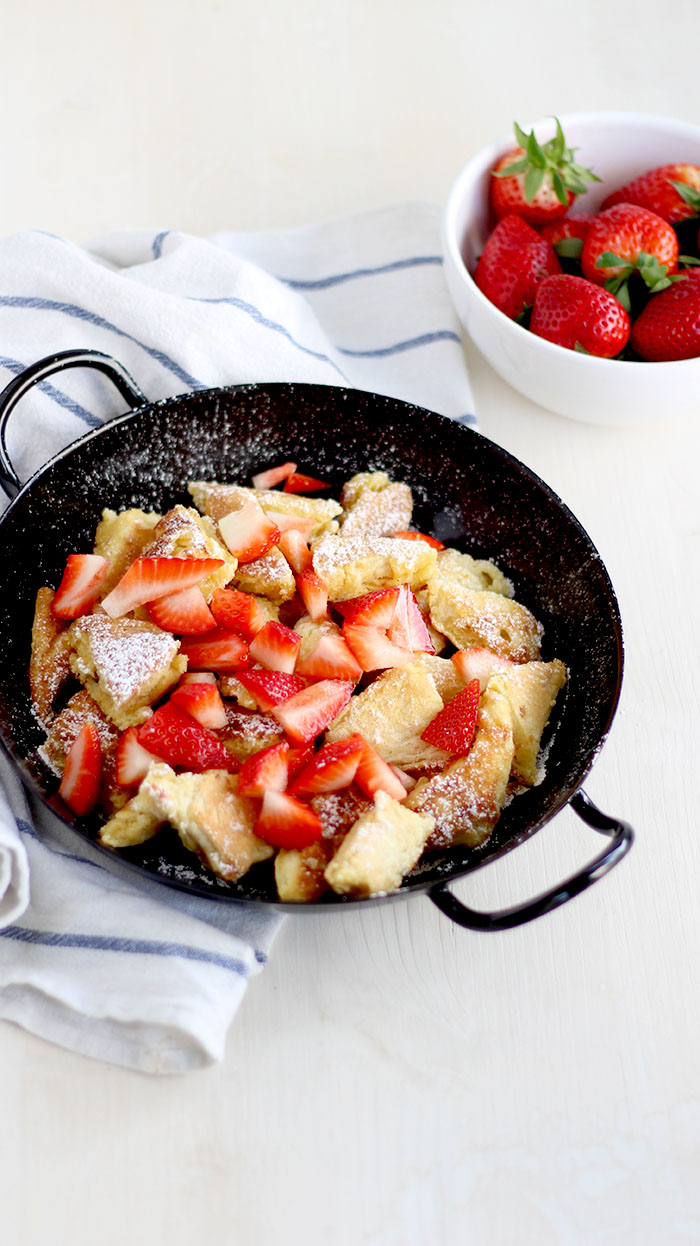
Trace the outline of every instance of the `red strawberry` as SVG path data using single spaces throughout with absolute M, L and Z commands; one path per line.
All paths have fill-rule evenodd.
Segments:
M 216 627 L 216 621 L 199 587 L 195 586 L 167 596 L 150 603 L 148 610 L 150 618 L 161 628 L 174 633 L 190 635 L 207 633 Z
M 302 598 L 306 610 L 312 621 L 318 622 L 327 617 L 328 595 L 328 590 L 327 586 L 311 567 L 296 577 L 297 588 Z
M 479 679 L 474 679 L 450 701 L 444 709 L 438 713 L 421 735 L 421 739 L 454 755 L 464 756 L 469 752 L 475 735 L 480 690 Z
M 223 565 L 223 560 L 216 558 L 191 558 L 143 557 L 136 560 L 128 569 L 113 590 L 104 598 L 102 605 L 108 615 L 113 618 L 120 617 L 137 607 L 188 588 L 199 583 Z
M 340 741 L 325 745 L 318 751 L 294 781 L 290 789 L 291 793 L 298 796 L 312 796 L 320 793 L 336 791 L 348 786 L 352 783 L 365 748 L 365 741 L 360 735 L 354 735 Z
M 283 742 L 258 751 L 246 759 L 239 773 L 237 791 L 240 796 L 263 798 L 267 790 L 284 791 L 288 781 L 288 766 L 289 744 Z
M 137 729 L 137 740 L 145 748 L 173 767 L 180 767 L 199 773 L 212 769 L 221 769 L 235 773 L 241 766 L 217 736 L 194 720 L 190 715 L 168 702 L 156 710 L 151 717 Z
M 297 633 L 278 622 L 270 619 L 250 643 L 250 656 L 269 670 L 293 673 L 301 642 L 301 638 Z
M 475 679 L 479 680 L 480 690 L 483 691 L 491 674 L 495 672 L 511 669 L 515 664 L 510 660 L 502 657 L 483 647 L 473 647 L 460 650 L 452 655 L 451 659 L 460 677 L 466 685 Z
M 656 293 L 670 284 L 670 275 L 676 272 L 678 264 L 678 239 L 672 227 L 660 217 L 644 208 L 624 203 L 614 206 L 599 214 L 590 227 L 581 254 L 583 276 L 599 285 L 603 285 L 620 299 L 629 312 L 629 299 L 627 283 L 632 273 L 637 269 L 650 291 Z
M 184 639 L 180 644 L 180 652 L 188 657 L 188 666 L 190 670 L 198 668 L 223 672 L 234 671 L 249 664 L 249 651 L 245 641 L 235 632 L 221 628 L 217 628 L 199 640 Z
M 290 747 L 288 755 L 288 782 L 291 783 L 294 778 L 302 771 L 314 755 L 313 743 L 296 747 Z
M 305 743 L 312 740 L 328 727 L 350 700 L 354 686 L 352 682 L 335 680 L 323 680 L 306 688 L 272 708 L 271 712 L 283 728 L 285 732 L 294 742 Z
M 530 332 L 555 344 L 571 350 L 579 349 L 591 355 L 608 358 L 618 355 L 628 342 L 630 331 L 630 321 L 625 309 L 615 296 L 606 289 L 575 275 L 559 274 L 548 278 L 538 286 L 530 322 Z
M 500 221 L 488 239 L 476 267 L 474 279 L 483 294 L 509 318 L 516 319 L 533 303 L 536 287 L 545 277 L 561 271 L 561 266 L 552 246 L 518 215 L 511 214 Z
M 286 462 L 276 467 L 266 470 L 253 476 L 252 481 L 253 486 L 257 489 L 268 490 L 289 477 L 296 471 L 296 463 L 290 462 Z
M 328 483 L 310 476 L 295 472 L 287 478 L 283 487 L 284 492 L 300 494 L 319 491 L 331 488 Z
M 251 641 L 268 621 L 268 616 L 253 596 L 238 590 L 227 588 L 220 588 L 215 590 L 211 600 L 210 607 L 216 624 L 221 628 L 237 632 L 245 641 Z
M 264 796 L 261 812 L 256 823 L 255 832 L 258 837 L 275 846 L 284 849 L 301 849 L 310 845 L 321 838 L 323 834 L 323 824 L 311 808 L 295 798 L 285 793 L 268 790 Z
M 391 642 L 384 631 L 377 627 L 346 623 L 343 628 L 343 635 L 362 668 L 365 672 L 399 666 L 412 660 L 414 654 L 409 650 L 399 647 Z
M 202 726 L 215 730 L 223 729 L 227 723 L 225 708 L 220 694 L 216 685 L 210 682 L 181 684 L 169 697 L 168 704 L 177 708 L 192 716 Z
M 216 675 L 211 671 L 201 670 L 203 671 L 194 671 L 184 674 L 180 681 L 180 685 L 192 683 L 201 683 L 206 682 L 216 684 L 217 680 Z
M 138 741 L 137 728 L 133 726 L 126 729 L 119 740 L 115 755 L 115 776 L 118 784 L 122 786 L 138 786 L 145 777 L 151 764 L 158 760 L 156 756 L 145 749 Z
M 700 357 L 700 269 L 689 269 L 683 273 L 683 279 L 677 281 L 669 288 L 651 298 L 633 325 L 631 339 L 632 348 L 644 359 L 651 361 L 670 361 Z
M 99 594 L 100 587 L 108 572 L 109 560 L 99 555 L 87 554 L 72 554 L 68 556 L 62 579 L 51 603 L 51 611 L 57 617 L 63 619 L 74 619 L 90 611 Z
M 647 171 L 608 196 L 602 204 L 602 211 L 621 203 L 635 204 L 651 211 L 671 224 L 700 214 L 700 166 L 676 163 L 664 165 Z
M 406 790 L 394 770 L 365 739 L 363 752 L 355 776 L 355 782 L 362 792 L 369 797 L 373 797 L 376 791 L 381 790 L 398 801 L 402 801 L 407 794 Z
M 343 617 L 346 624 L 359 624 L 372 626 L 385 629 L 390 626 L 395 614 L 400 592 L 397 586 L 385 589 L 379 589 L 360 597 L 334 602 L 334 607 Z
M 269 519 L 273 521 L 280 531 L 281 534 L 291 530 L 298 530 L 307 541 L 317 521 L 313 518 L 304 517 L 297 515 L 285 514 L 272 509 L 268 506 L 266 513 Z
M 577 195 L 585 192 L 587 182 L 600 180 L 588 169 L 574 161 L 575 149 L 568 148 L 559 122 L 555 117 L 556 135 L 544 144 L 538 143 L 533 130 L 528 136 L 516 123 L 514 127 L 516 139 L 519 145 L 501 158 L 494 169 L 490 186 L 490 201 L 492 209 L 499 219 L 514 212 L 535 226 L 562 217 L 566 213 Z
M 437 550 L 443 550 L 445 547 L 443 543 L 432 536 L 420 532 L 408 530 L 401 530 L 393 534 L 395 538 L 410 540 L 421 540 Z
M 313 568 L 313 558 L 306 539 L 297 528 L 289 528 L 281 533 L 279 545 L 282 552 L 295 573 L 300 574 Z
M 395 616 L 387 632 L 388 639 L 400 648 L 416 652 L 435 653 L 435 649 L 414 594 L 406 584 L 399 589 L 399 597 Z
M 362 674 L 362 669 L 342 636 L 332 634 L 322 635 L 314 648 L 304 660 L 297 662 L 296 673 L 308 679 L 322 679 L 359 680 Z
M 219 532 L 228 549 L 237 559 L 239 563 L 245 564 L 261 557 L 280 541 L 280 532 L 276 525 L 264 512 L 252 497 L 241 509 L 228 513 L 219 520 Z
M 304 689 L 305 685 L 303 680 L 296 675 L 284 672 L 259 669 L 238 672 L 239 680 L 255 699 L 261 711 L 268 712 L 275 706 L 288 699 Z
M 86 722 L 80 730 L 68 753 L 58 794 L 77 816 L 83 816 L 90 812 L 96 803 L 99 794 L 102 769 L 102 758 L 100 741 L 96 726 L 91 722 Z

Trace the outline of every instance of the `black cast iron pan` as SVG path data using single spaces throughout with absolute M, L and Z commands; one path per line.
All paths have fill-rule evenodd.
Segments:
M 544 658 L 558 656 L 569 666 L 569 683 L 551 728 L 546 780 L 517 798 L 504 811 L 491 838 L 478 850 L 456 848 L 430 855 L 407 877 L 397 897 L 425 891 L 439 908 L 462 926 L 490 931 L 518 925 L 564 903 L 607 872 L 628 850 L 634 837 L 630 826 L 599 811 L 579 788 L 610 727 L 619 696 L 623 658 L 621 624 L 614 592 L 598 553 L 574 516 L 539 478 L 488 439 L 441 416 L 393 399 L 353 390 L 306 384 L 256 384 L 199 391 L 149 404 L 124 368 L 109 357 L 93 351 L 69 351 L 44 359 L 14 379 L 0 396 L 0 478 L 14 500 L 0 522 L 0 735 L 28 785 L 79 835 L 96 836 L 97 819 L 75 819 L 56 799 L 57 780 L 36 754 L 44 734 L 31 711 L 27 674 L 35 593 L 40 585 L 58 585 L 68 553 L 89 551 L 103 507 L 165 510 L 177 502 L 189 503 L 186 482 L 199 478 L 246 483 L 255 471 L 288 458 L 331 482 L 334 496 L 351 473 L 382 468 L 414 489 L 414 526 L 479 556 L 493 559 L 514 581 L 517 596 L 545 626 Z M 133 410 L 85 436 L 57 456 L 21 488 L 7 452 L 5 433 L 9 415 L 23 393 L 52 374 L 76 366 L 93 366 L 110 377 Z M 447 884 L 517 846 L 567 804 L 610 841 L 594 863 L 537 899 L 493 915 L 470 910 L 451 894 Z M 236 885 L 216 879 L 167 827 L 148 843 L 119 855 L 136 869 L 187 891 L 221 899 L 278 905 L 270 862 L 257 866 Z M 377 901 L 345 901 L 331 894 L 315 905 L 295 906 L 294 911 Z

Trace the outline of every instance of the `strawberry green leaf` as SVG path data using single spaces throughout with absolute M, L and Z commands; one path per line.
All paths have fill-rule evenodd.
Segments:
M 633 266 L 628 263 L 625 259 L 611 252 L 606 251 L 601 254 L 596 261 L 595 267 L 600 268 L 617 268 L 624 269 L 628 273 L 633 270 Z
M 656 256 L 640 251 L 636 266 L 649 290 L 655 293 L 671 284 L 667 279 L 668 273 L 668 266 L 660 263 Z
M 556 129 L 555 137 L 549 143 L 552 161 L 557 164 L 562 160 L 566 152 L 566 143 L 565 138 L 561 124 L 558 118 L 554 117 Z
M 696 266 L 700 265 L 700 259 L 692 256 L 679 255 L 679 263 L 682 263 L 687 266 Z
M 531 167 L 526 156 L 521 159 L 510 163 L 503 169 L 498 171 L 494 170 L 492 176 L 501 178 L 514 176 L 520 173 L 524 173 Z
M 628 274 L 621 277 L 612 278 L 605 282 L 605 289 L 609 290 L 616 297 L 629 315 L 631 311 L 631 304 L 628 285 Z
M 528 136 L 516 122 L 514 122 L 514 134 L 519 146 L 526 149 L 528 142 Z
M 700 214 L 700 191 L 684 183 L 669 179 L 670 183 L 677 192 L 686 203 L 693 208 L 696 214 Z
M 533 129 L 528 137 L 526 151 L 528 159 L 533 166 L 543 169 L 546 165 L 547 161 L 543 150 L 537 140 Z
M 563 258 L 576 259 L 580 258 L 583 247 L 583 240 L 580 238 L 563 238 L 554 244 L 554 248 L 558 255 Z
M 530 203 L 534 198 L 541 186 L 545 175 L 545 169 L 531 166 L 526 172 L 524 180 L 524 195 L 526 202 Z
M 563 178 L 555 167 L 552 171 L 552 184 L 557 198 L 563 205 L 568 206 L 568 197 Z
M 591 355 L 589 351 L 577 341 L 576 341 L 574 345 L 574 352 L 581 353 L 587 355 Z

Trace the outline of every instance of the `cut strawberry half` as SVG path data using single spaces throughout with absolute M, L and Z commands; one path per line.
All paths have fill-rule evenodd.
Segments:
M 314 648 L 305 659 L 297 663 L 296 673 L 304 678 L 317 680 L 322 679 L 359 680 L 362 674 L 362 669 L 342 636 L 332 634 L 322 635 Z
M 297 528 L 289 528 L 281 533 L 279 542 L 280 548 L 292 569 L 297 575 L 313 568 L 313 558 L 306 539 Z
M 510 660 L 502 657 L 483 647 L 474 647 L 460 650 L 452 655 L 451 659 L 461 679 L 467 685 L 477 678 L 482 692 L 490 677 L 494 672 L 512 669 L 516 664 Z
M 414 594 L 406 584 L 399 588 L 399 596 L 395 615 L 387 632 L 387 637 L 400 648 L 416 652 L 435 653 L 435 649 Z
M 314 517 L 309 517 L 282 513 L 268 507 L 266 513 L 269 519 L 272 520 L 279 529 L 281 534 L 291 530 L 297 530 L 307 541 L 317 521 Z
M 295 632 L 278 622 L 270 619 L 250 643 L 250 656 L 269 670 L 293 673 L 302 638 Z
M 471 748 L 475 736 L 480 691 L 479 680 L 475 678 L 449 702 L 428 725 L 420 736 L 424 741 L 453 755 L 466 756 Z
M 358 624 L 344 624 L 343 635 L 362 668 L 366 672 L 400 666 L 412 660 L 413 656 L 411 651 L 397 646 L 390 641 L 384 631 L 377 627 Z
M 220 627 L 238 632 L 246 641 L 250 641 L 265 625 L 269 618 L 253 595 L 237 590 L 228 588 L 220 588 L 215 590 L 210 603 L 210 608 L 216 623 Z
M 117 783 L 121 786 L 138 786 L 146 776 L 149 766 L 159 759 L 139 743 L 136 726 L 128 727 L 119 740 L 115 755 L 115 776 Z
M 322 793 L 336 791 L 349 786 L 353 781 L 365 747 L 365 740 L 357 734 L 345 739 L 323 746 L 314 756 L 294 781 L 290 789 L 291 794 L 299 796 L 312 796 Z
M 404 800 L 407 794 L 406 789 L 400 780 L 395 771 L 363 737 L 359 737 L 362 741 L 364 746 L 355 776 L 355 782 L 362 792 L 369 797 L 373 797 L 376 791 L 381 790 L 398 801 Z
M 262 808 L 255 827 L 256 835 L 271 845 L 284 849 L 303 849 L 323 837 L 323 826 L 319 818 L 311 808 L 295 798 L 285 793 L 267 790 L 263 798 Z
M 164 630 L 179 634 L 193 635 L 205 633 L 215 628 L 216 620 L 207 604 L 201 589 L 197 585 L 159 599 L 149 604 L 148 611 L 151 620 Z
M 263 798 L 266 791 L 285 791 L 288 780 L 288 762 L 289 746 L 285 741 L 264 749 L 250 756 L 244 763 L 239 773 L 237 792 L 241 796 Z
M 399 587 L 376 590 L 363 596 L 333 603 L 334 607 L 343 617 L 347 624 L 367 625 L 383 629 L 387 629 L 392 623 L 399 598 Z
M 213 730 L 219 730 L 225 727 L 227 723 L 225 707 L 218 689 L 214 683 L 205 681 L 200 683 L 194 682 L 179 685 L 169 697 L 168 704 L 174 706 L 190 715 L 203 726 Z
M 217 736 L 194 720 L 190 715 L 168 702 L 155 711 L 151 718 L 137 728 L 137 739 L 142 746 L 170 765 L 198 773 L 211 769 L 220 769 L 235 773 L 240 769 L 240 764 Z
M 326 482 L 305 474 L 295 472 L 287 478 L 283 487 L 284 492 L 301 494 L 306 493 L 329 489 L 330 485 Z
M 305 606 L 307 612 L 313 622 L 318 622 L 327 617 L 328 595 L 328 587 L 311 567 L 296 576 L 296 584 Z
M 109 560 L 99 555 L 87 554 L 70 554 L 67 559 L 66 566 L 60 583 L 51 603 L 51 611 L 59 619 L 74 619 L 91 610 L 99 594 L 100 588 L 108 572 Z
M 255 699 L 261 712 L 269 712 L 275 706 L 285 701 L 305 688 L 304 681 L 295 674 L 278 671 L 271 671 L 257 668 L 245 671 L 241 671 L 238 675 L 239 680 Z
M 237 559 L 239 563 L 245 564 L 261 557 L 280 540 L 280 532 L 277 526 L 263 511 L 255 500 L 251 498 L 240 510 L 231 512 L 221 518 L 218 525 L 221 537 L 229 550 Z
M 295 747 L 290 747 L 287 757 L 288 765 L 288 784 L 290 784 L 309 762 L 314 755 L 314 749 L 312 744 L 308 744 Z
M 180 645 L 180 652 L 188 657 L 188 668 L 228 672 L 237 670 L 249 664 L 249 652 L 247 644 L 238 633 L 220 628 L 214 630 L 201 640 L 183 640 Z
M 422 541 L 426 543 L 437 550 L 442 550 L 446 548 L 443 543 L 437 539 L 421 532 L 409 530 L 403 530 L 393 533 L 394 537 L 407 540 Z
M 102 769 L 102 757 L 100 741 L 96 726 L 91 722 L 86 722 L 77 735 L 68 753 L 58 794 L 77 816 L 83 816 L 90 812 L 97 802 L 100 788 Z
M 194 683 L 206 683 L 217 684 L 217 678 L 214 672 L 203 670 L 199 671 L 186 672 L 182 677 L 180 681 L 180 685 Z
M 309 686 L 272 708 L 271 712 L 293 742 L 308 743 L 325 730 L 350 700 L 354 686 L 352 682 L 332 680 L 324 680 Z
M 286 462 L 276 467 L 271 468 L 257 474 L 252 477 L 252 484 L 256 489 L 267 490 L 272 488 L 276 485 L 285 480 L 295 472 L 297 465 L 293 462 Z
M 199 583 L 223 565 L 223 560 L 216 558 L 191 558 L 143 557 L 138 559 L 129 567 L 116 586 L 103 600 L 102 605 L 108 615 L 113 618 L 118 618 L 139 606 L 181 591 Z

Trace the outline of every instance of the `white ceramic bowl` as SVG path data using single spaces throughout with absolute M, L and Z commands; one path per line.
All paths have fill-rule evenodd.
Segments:
M 446 279 L 460 319 L 470 337 L 495 370 L 517 390 L 543 406 L 572 419 L 603 425 L 634 426 L 700 413 L 700 358 L 664 363 L 606 360 L 566 350 L 530 333 L 500 312 L 478 289 L 471 275 L 489 232 L 488 191 L 491 171 L 499 158 L 515 144 L 512 134 L 483 149 L 466 165 L 452 187 L 443 218 L 443 247 Z M 606 195 L 646 170 L 667 163 L 683 161 L 700 164 L 700 127 L 668 119 L 627 112 L 590 112 L 560 117 L 568 145 L 578 147 L 577 159 L 603 179 L 575 201 L 574 210 L 595 212 Z M 539 140 L 546 141 L 554 132 L 554 121 L 549 117 L 534 125 Z

